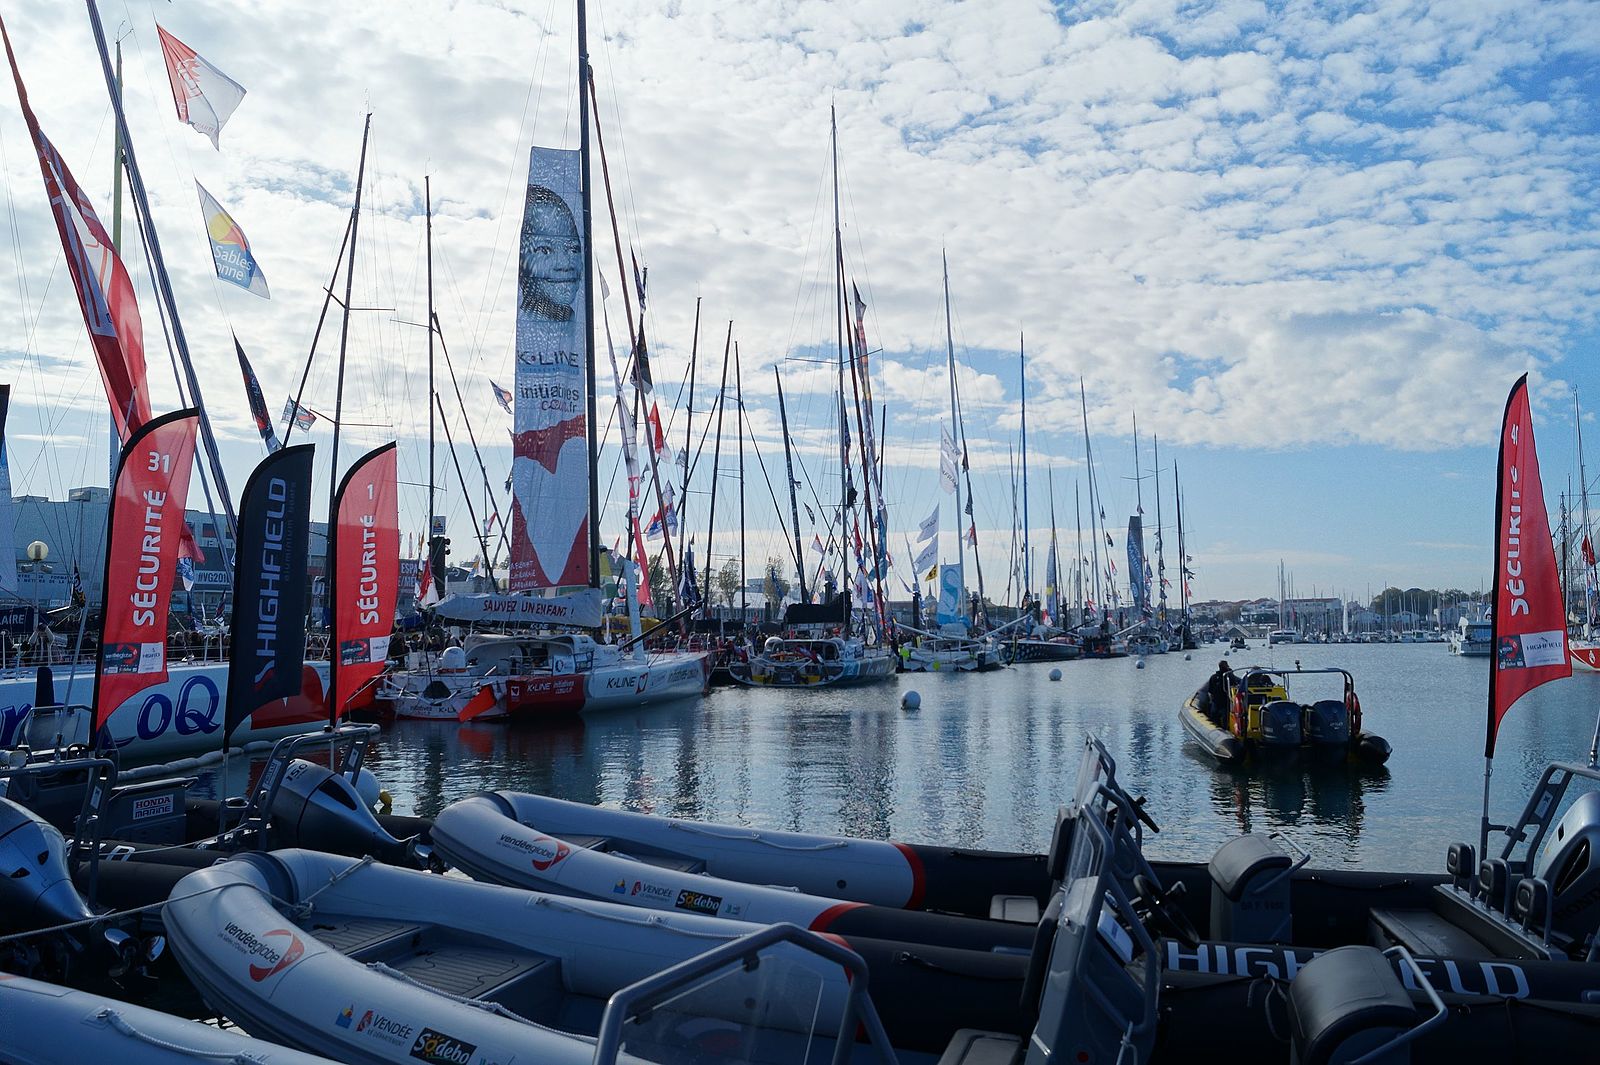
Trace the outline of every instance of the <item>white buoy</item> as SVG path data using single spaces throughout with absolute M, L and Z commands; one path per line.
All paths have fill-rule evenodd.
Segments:
M 1058 668 L 1053 668 L 1049 671 L 1048 678 L 1051 681 L 1060 681 L 1062 677 L 1062 671 Z
M 1192 655 L 1189 653 L 1184 653 L 1184 660 L 1189 662 L 1192 658 Z
M 919 710 L 921 700 L 919 693 L 914 690 L 904 692 L 901 702 L 902 708 L 906 710 Z
M 1143 657 L 1139 657 L 1136 661 L 1135 665 L 1137 669 L 1142 669 L 1146 668 L 1146 664 Z

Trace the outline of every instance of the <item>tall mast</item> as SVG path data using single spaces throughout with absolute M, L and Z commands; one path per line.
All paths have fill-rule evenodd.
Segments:
M 689 536 L 686 513 L 689 496 L 690 455 L 692 444 L 692 428 L 694 408 L 695 380 L 697 369 L 698 337 L 702 297 L 697 296 L 696 301 L 688 376 L 688 403 L 686 409 L 684 445 L 681 454 L 683 469 L 682 486 L 678 502 L 678 515 L 680 543 L 685 545 Z M 685 554 L 685 564 L 687 567 L 687 548 Z
M 1083 565 L 1080 483 L 1075 480 L 1074 500 L 1076 527 L 1076 550 L 1074 567 L 1076 595 L 1079 614 L 1078 622 L 1079 626 L 1084 622 L 1086 614 L 1083 592 L 1082 563 Z
M 120 259 L 122 252 L 122 149 L 120 125 L 115 134 L 113 161 L 113 173 L 112 238 L 113 249 Z M 109 425 L 109 447 L 110 477 L 108 484 L 114 486 L 121 450 L 121 441 L 117 428 L 116 417 L 111 417 Z M 121 46 L 119 38 L 115 43 L 115 95 L 119 101 L 122 95 L 123 65 Z
M 941 254 L 945 316 L 947 329 L 947 368 L 950 403 L 951 438 L 959 447 L 960 437 L 956 393 L 956 367 L 953 348 L 953 331 L 950 304 L 950 294 L 947 256 L 942 249 Z M 962 504 L 960 469 L 955 479 L 956 527 L 958 558 L 958 570 L 962 575 L 962 586 L 957 592 L 964 596 L 964 564 L 965 530 L 960 529 L 960 520 L 965 514 Z M 964 613 L 966 607 L 964 600 L 960 605 Z
M 337 571 L 337 505 L 339 478 L 339 448 L 342 419 L 342 399 L 344 388 L 349 324 L 362 192 L 371 116 L 370 112 L 365 116 L 360 158 L 349 232 L 349 255 L 347 260 L 337 369 L 335 406 L 330 456 L 328 523 L 326 538 L 326 585 L 328 593 L 329 631 L 336 634 L 337 596 L 333 595 L 334 577 Z M 336 681 L 340 655 L 334 653 L 329 655 L 329 729 L 335 726 L 339 709 L 334 693 L 338 691 Z
M 1139 444 L 1137 428 L 1137 416 L 1135 411 L 1132 418 L 1133 434 L 1133 445 L 1135 461 L 1135 473 L 1134 478 L 1136 486 L 1136 513 L 1142 517 L 1143 513 L 1142 504 L 1142 472 L 1140 466 Z
M 1029 545 L 1028 458 L 1026 404 L 1026 372 L 1025 335 L 1019 331 L 1019 374 L 1021 401 L 1021 433 L 1022 515 L 1023 595 L 1024 601 L 1031 590 L 1031 557 Z M 1060 592 L 1058 587 L 1057 596 L 1059 601 Z M 1052 525 L 1053 521 L 1053 505 L 1052 501 Z M 1052 477 L 1052 496 L 1053 500 L 1053 481 Z
M 589 67 L 586 1 L 577 0 L 576 28 L 578 49 L 577 90 L 579 96 L 581 216 L 583 275 L 583 291 L 585 314 L 584 350 L 589 491 L 589 586 L 599 587 L 600 515 L 598 479 L 598 444 L 594 323 L 592 199 L 589 96 L 585 90 Z
M 742 397 L 742 377 L 738 345 L 735 343 L 734 354 L 737 416 L 736 423 L 739 445 L 738 469 L 739 473 L 740 536 L 739 543 L 740 569 L 740 614 L 741 624 L 747 620 L 746 527 L 747 522 L 745 499 L 745 433 L 746 427 L 745 410 Z
M 783 439 L 794 542 L 795 559 L 800 596 L 799 601 L 803 603 L 809 602 L 804 573 L 805 567 L 798 516 L 798 506 L 791 445 L 781 376 L 775 364 L 774 371 L 780 410 L 780 419 Z
M 1580 527 L 1580 556 L 1583 561 L 1585 580 L 1585 604 L 1583 634 L 1586 639 L 1592 636 L 1594 605 L 1591 601 L 1590 578 L 1595 568 L 1589 561 L 1593 548 L 1591 537 L 1588 487 L 1581 429 L 1581 418 L 1576 391 L 1573 395 L 1579 469 Z M 1583 547 L 1584 543 L 1589 545 L 1586 551 Z
M 1156 580 L 1158 600 L 1157 620 L 1161 623 L 1166 623 L 1167 599 L 1165 586 L 1164 539 L 1162 516 L 1159 468 L 1159 438 L 1153 435 L 1153 474 L 1155 489 L 1156 517 L 1155 542 L 1157 557 L 1157 569 Z
M 1188 558 L 1186 547 L 1183 520 L 1181 487 L 1179 479 L 1178 464 L 1175 459 L 1174 466 L 1174 489 L 1179 558 L 1180 562 L 1180 609 L 1184 622 L 1188 621 L 1188 572 L 1187 568 Z
M 702 586 L 703 617 L 709 618 L 713 603 L 711 576 L 715 512 L 719 474 L 720 451 L 725 404 L 726 380 L 732 343 L 731 336 L 733 321 L 729 321 L 717 403 L 717 421 L 712 470 L 712 480 L 707 531 L 708 536 L 705 553 L 704 582 Z
M 1064 628 L 1059 615 L 1062 613 L 1061 603 L 1064 597 L 1059 575 L 1060 571 L 1055 515 L 1053 466 L 1049 471 L 1049 489 L 1051 532 L 1050 572 L 1046 574 L 1047 585 L 1055 590 L 1054 612 L 1051 618 L 1051 624 L 1057 628 Z
M 230 539 L 236 537 L 237 520 L 215 436 L 192 361 L 171 285 L 145 187 L 141 176 L 95 0 L 85 0 L 101 63 L 103 75 L 114 109 L 121 157 L 126 168 L 129 185 L 142 225 L 142 233 L 153 264 L 160 298 L 166 306 L 171 326 L 173 342 L 184 370 L 190 401 L 199 411 L 199 425 L 209 468 L 221 495 Z M 223 551 L 225 566 L 231 569 L 231 561 L 227 551 Z
M 1091 546 L 1093 561 L 1092 582 L 1094 599 L 1101 618 L 1106 616 L 1106 604 L 1102 601 L 1100 582 L 1099 537 L 1098 527 L 1096 523 L 1096 494 L 1091 445 L 1087 419 L 1086 396 L 1083 380 L 1080 376 L 1080 401 L 1083 418 L 1086 463 L 1089 487 L 1091 518 Z
M 435 411 L 434 300 L 431 211 L 431 177 L 425 175 L 426 246 L 427 262 L 428 384 L 429 401 L 428 508 L 427 534 L 430 564 L 433 557 L 433 538 L 435 534 Z M 429 573 L 431 582 L 439 580 L 439 575 L 432 574 L 430 565 Z
M 841 551 L 840 587 L 846 604 L 845 621 L 846 631 L 850 628 L 848 583 L 850 574 L 851 546 L 849 532 L 849 512 L 851 505 L 849 486 L 850 477 L 848 465 L 848 421 L 844 391 L 845 373 L 844 319 L 842 231 L 840 217 L 838 147 L 836 109 L 830 104 L 830 121 L 836 273 L 835 285 L 840 474 L 840 500 L 839 523 Z

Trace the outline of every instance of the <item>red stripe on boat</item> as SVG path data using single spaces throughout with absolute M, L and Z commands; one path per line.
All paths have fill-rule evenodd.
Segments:
M 827 928 L 843 914 L 857 908 L 867 905 L 859 902 L 840 902 L 826 909 L 815 918 L 809 926 L 809 930 L 820 933 L 826 932 Z
M 906 909 L 918 910 L 922 908 L 926 886 L 926 873 L 921 859 L 913 846 L 893 841 L 892 845 L 897 848 L 905 858 L 913 878 L 913 887 L 910 897 L 904 905 Z

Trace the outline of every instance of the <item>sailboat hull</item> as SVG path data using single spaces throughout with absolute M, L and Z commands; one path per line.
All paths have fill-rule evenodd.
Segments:
M 1569 642 L 1569 651 L 1573 669 L 1584 672 L 1600 672 L 1600 641 L 1592 641 L 1572 638 Z

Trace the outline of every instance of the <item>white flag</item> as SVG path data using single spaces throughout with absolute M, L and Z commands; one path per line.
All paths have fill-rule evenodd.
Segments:
M 940 512 L 938 504 L 928 518 L 923 521 L 919 527 L 918 543 L 937 537 L 939 529 L 939 520 Z
M 157 28 L 179 119 L 208 136 L 215 148 L 219 148 L 218 139 L 221 129 L 247 93 L 244 88 L 196 54 L 194 50 L 157 25 Z
M 936 540 L 929 543 L 921 549 L 915 560 L 915 568 L 918 573 L 928 570 L 937 562 L 938 552 L 938 544 Z

